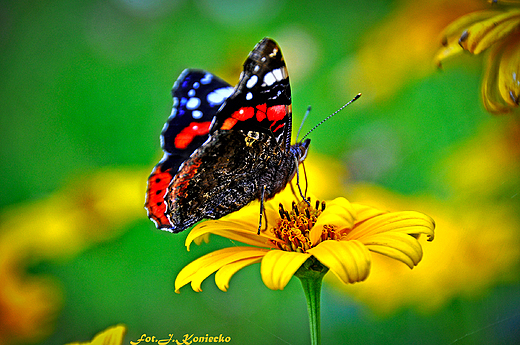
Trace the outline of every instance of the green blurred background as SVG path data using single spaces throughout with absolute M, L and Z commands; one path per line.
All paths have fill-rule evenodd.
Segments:
M 433 1 L 426 5 L 408 1 L 324 1 L 153 0 L 59 1 L 2 1 L 0 5 L 0 97 L 2 105 L 0 147 L 2 193 L 0 197 L 4 267 L 2 285 L 34 290 L 33 303 L 16 300 L 17 293 L 0 287 L 0 343 L 62 344 L 74 341 L 87 341 L 107 327 L 123 322 L 128 328 L 124 345 L 146 334 L 164 340 L 171 332 L 178 338 L 187 333 L 231 336 L 233 344 L 307 344 L 309 337 L 305 300 L 299 282 L 293 279 L 284 291 L 271 291 L 262 284 L 258 264 L 236 273 L 226 294 L 217 289 L 211 277 L 202 285 L 204 292 L 196 293 L 186 286 L 176 295 L 172 284 L 181 268 L 206 252 L 235 243 L 225 239 L 212 238 L 210 243 L 184 250 L 186 233 L 174 235 L 156 230 L 143 209 L 146 176 L 161 156 L 158 136 L 171 108 L 170 87 L 184 68 L 205 68 L 235 85 L 247 54 L 264 35 L 274 38 L 283 49 L 291 80 L 295 128 L 309 104 L 313 109 L 303 129 L 308 129 L 361 91 L 363 97 L 313 133 L 310 160 L 314 154 L 324 159 L 318 165 L 326 174 L 332 165 L 339 165 L 344 173 L 330 177 L 341 187 L 336 195 L 357 195 L 354 187 L 368 182 L 405 198 L 420 195 L 456 210 L 457 214 L 478 224 L 503 206 L 514 219 L 484 227 L 491 237 L 500 236 L 493 248 L 478 247 L 478 251 L 494 253 L 486 260 L 494 274 L 479 277 L 479 252 L 460 288 L 448 293 L 450 281 L 421 295 L 425 302 L 437 295 L 449 295 L 434 307 L 422 308 L 420 298 L 386 311 L 377 310 L 377 300 L 364 299 L 326 282 L 322 295 L 322 344 L 356 343 L 373 344 L 509 344 L 520 342 L 520 297 L 517 213 L 520 188 L 516 134 L 517 115 L 495 117 L 485 112 L 479 98 L 481 59 L 464 56 L 438 72 L 431 61 L 442 28 L 460 15 L 487 5 L 482 1 Z M 491 167 L 491 174 L 478 183 L 464 185 L 465 177 L 481 172 L 470 164 L 456 165 L 471 153 Z M 449 241 L 451 231 L 458 231 L 456 216 L 448 229 L 438 222 L 437 237 Z M 54 236 L 51 217 L 64 217 L 67 226 Z M 72 209 L 95 210 L 93 218 L 67 213 Z M 449 265 L 437 268 L 433 280 L 454 269 Z M 99 209 L 90 204 L 106 195 L 107 206 Z M 126 195 L 126 185 L 140 196 L 135 203 Z M 473 237 L 470 231 L 460 238 L 471 244 Z M 457 262 L 459 254 L 456 250 L 445 254 Z M 50 304 L 34 311 L 41 298 Z M 492 150 L 505 137 L 509 143 Z M 34 310 L 33 318 L 17 322 Z M 423 244 L 426 259 L 430 244 Z M 40 233 L 45 233 L 45 241 L 38 242 Z M 20 248 L 12 255 L 7 248 Z M 404 288 L 400 294 L 414 293 Z

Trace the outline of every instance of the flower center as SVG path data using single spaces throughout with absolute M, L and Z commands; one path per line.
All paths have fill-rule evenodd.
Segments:
M 280 219 L 278 221 L 277 226 L 272 229 L 273 234 L 278 240 L 271 241 L 281 250 L 287 251 L 304 252 L 311 248 L 312 244 L 309 237 L 309 233 L 316 222 L 320 214 L 325 210 L 326 206 L 325 202 L 317 200 L 313 206 L 309 199 L 309 205 L 304 201 L 297 203 L 293 201 L 291 211 L 286 211 L 281 203 L 279 206 Z M 337 239 L 334 225 L 325 225 L 322 233 L 321 240 L 332 239 Z

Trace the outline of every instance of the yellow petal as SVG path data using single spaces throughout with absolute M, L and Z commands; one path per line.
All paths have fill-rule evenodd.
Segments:
M 274 238 L 263 232 L 259 235 L 257 235 L 258 222 L 253 224 L 246 217 L 242 220 L 210 220 L 200 223 L 191 230 L 186 239 L 185 244 L 188 249 L 193 241 L 200 237 L 210 233 L 241 242 L 253 246 L 270 248 L 273 247 L 269 240 Z
M 443 45 L 449 37 L 457 37 L 457 41 L 461 33 L 467 28 L 476 23 L 497 15 L 502 13 L 501 11 L 493 10 L 483 10 L 479 11 L 476 11 L 462 16 L 455 20 L 446 27 L 441 34 L 443 38 Z
M 356 222 L 358 223 L 363 222 L 368 219 L 382 214 L 387 213 L 387 212 L 367 205 L 355 203 L 351 203 L 354 208 L 356 212 L 357 216 Z
M 503 114 L 511 112 L 511 108 L 507 106 L 500 93 L 498 80 L 500 63 L 501 63 L 502 51 L 503 43 L 490 49 L 486 61 L 481 88 L 481 95 L 484 106 L 488 112 L 496 114 Z
M 224 266 L 218 270 L 215 276 L 215 280 L 216 284 L 221 291 L 227 291 L 229 285 L 229 281 L 234 274 L 241 269 L 252 264 L 256 263 L 261 261 L 261 257 L 254 257 L 245 259 L 234 262 Z
M 260 203 L 257 201 L 253 201 L 248 205 L 242 208 L 240 211 L 234 212 L 220 219 L 227 220 L 239 220 L 245 223 L 250 224 L 252 228 L 258 227 L 258 223 L 260 211 Z
M 291 278 L 301 265 L 311 256 L 310 254 L 295 252 L 289 252 L 278 250 L 271 250 L 263 257 L 261 265 L 261 274 L 264 284 L 269 288 L 273 290 L 283 290 Z
M 498 87 L 502 98 L 510 107 L 516 107 L 519 105 L 520 89 L 520 36 L 516 35 L 512 35 L 503 46 L 503 52 L 498 71 Z
M 433 61 L 438 67 L 442 67 L 442 61 L 443 61 L 451 57 L 459 54 L 465 50 L 459 45 L 458 40 L 453 40 L 453 42 L 451 42 L 444 47 L 438 50 L 434 57 Z
M 179 289 L 183 286 L 191 282 L 192 289 L 197 292 L 202 291 L 200 286 L 203 280 L 216 271 L 224 266 L 237 261 L 250 258 L 260 258 L 269 251 L 266 249 L 251 247 L 231 247 L 215 251 L 205 255 L 185 266 L 179 273 L 175 281 L 175 292 L 179 293 Z
M 356 212 L 353 206 L 347 199 L 341 197 L 335 199 L 327 204 L 325 209 L 319 217 L 317 221 L 311 230 L 309 237 L 313 245 L 317 244 L 321 236 L 324 225 L 333 225 L 339 228 L 350 228 L 353 226 L 356 219 Z
M 363 244 L 367 246 L 370 251 L 382 254 L 404 263 L 412 268 L 419 263 L 423 256 L 422 248 L 418 240 L 411 236 L 403 233 L 392 233 L 388 232 L 386 233 L 382 233 L 360 239 Z
M 116 325 L 105 330 L 99 333 L 89 342 L 85 342 L 81 343 L 78 342 L 66 344 L 69 345 L 89 345 L 87 344 L 96 345 L 120 345 L 123 343 L 123 339 L 126 332 L 126 326 L 122 325 Z
M 474 54 L 478 54 L 489 47 L 491 45 L 510 33 L 517 28 L 520 22 L 520 10 L 514 9 L 491 17 L 485 20 L 476 23 L 470 26 L 460 39 L 460 43 L 463 48 Z
M 520 11 L 517 11 L 514 15 L 507 20 L 499 24 L 492 28 L 488 34 L 479 41 L 475 48 L 474 54 L 477 54 L 487 49 L 493 44 L 507 36 L 512 34 L 512 32 L 518 30 L 520 23 Z
M 346 199 L 342 197 L 339 197 L 326 204 L 326 208 L 319 217 L 325 217 L 330 214 L 338 214 L 349 224 L 353 223 L 357 216 L 356 211 L 353 205 Z
M 307 252 L 311 254 L 324 265 L 328 267 L 334 274 L 346 284 L 358 282 L 365 280 L 369 275 L 371 264 L 371 256 L 367 248 L 360 241 L 334 241 L 330 240 L 322 242 Z
M 484 20 L 501 13 L 500 11 L 490 10 L 485 10 L 483 11 L 476 11 L 463 16 L 454 21 L 444 29 L 441 35 L 441 39 L 443 47 L 436 54 L 434 58 L 435 64 L 440 67 L 443 60 L 458 54 L 464 50 L 459 43 L 459 39 L 464 31 L 473 24 Z
M 353 212 L 353 208 L 352 203 L 345 198 L 343 197 L 338 197 L 333 200 L 327 203 L 327 207 L 329 206 L 333 206 L 335 205 L 343 207 L 344 209 L 348 211 Z
M 428 216 L 418 212 L 410 211 L 405 211 L 401 212 L 395 212 L 382 214 L 368 219 L 361 223 L 357 223 L 355 227 L 345 238 L 349 240 L 356 239 L 362 239 L 365 237 L 386 232 L 393 232 L 404 233 L 410 235 L 416 235 L 423 234 L 427 235 L 429 241 L 433 240 L 435 224 L 433 220 Z

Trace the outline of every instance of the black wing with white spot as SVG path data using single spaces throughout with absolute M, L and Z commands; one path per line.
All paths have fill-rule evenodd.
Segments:
M 233 93 L 226 101 L 216 116 L 216 120 L 211 129 L 212 133 L 219 129 L 227 130 L 234 129 L 271 134 L 276 140 L 281 150 L 287 150 L 290 145 L 290 140 L 292 120 L 291 99 L 291 92 L 287 68 L 279 46 L 272 39 L 264 38 L 253 49 L 244 63 L 244 69 L 240 80 Z
M 161 133 L 161 144 L 165 153 L 178 154 L 186 158 L 190 156 L 192 152 L 204 143 L 208 136 L 208 132 L 204 133 L 204 128 L 208 128 L 222 103 L 229 97 L 233 90 L 233 87 L 224 81 L 210 73 L 202 70 L 185 69 L 181 74 L 172 89 L 173 105 L 171 114 Z

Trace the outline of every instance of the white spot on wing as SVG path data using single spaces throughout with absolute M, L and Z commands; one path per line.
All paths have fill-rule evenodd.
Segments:
M 246 95 L 246 100 L 251 100 L 253 97 L 252 93 L 250 92 L 249 91 Z
M 186 108 L 190 110 L 192 110 L 197 109 L 200 105 L 201 102 L 199 98 L 193 97 L 191 98 L 190 98 L 186 104 Z
M 188 91 L 188 96 L 192 97 L 195 96 L 195 91 L 196 90 L 192 89 Z
M 233 87 L 227 87 L 223 88 L 217 89 L 212 92 L 208 94 L 207 99 L 211 106 L 218 105 L 220 104 L 226 99 L 230 96 L 233 91 Z
M 161 133 L 164 133 L 168 128 L 169 126 L 169 122 L 166 122 L 163 126 Z M 160 139 L 161 137 L 161 142 L 163 139 L 163 135 L 161 134 Z M 169 119 L 170 121 L 170 118 Z
M 160 135 L 160 144 L 161 148 L 164 148 L 164 136 L 162 135 Z M 161 159 L 161 163 L 164 159 L 165 160 L 163 156 L 163 159 Z M 167 154 L 166 152 L 164 156 L 168 155 Z
M 209 73 L 208 73 L 199 81 L 203 84 L 207 84 L 210 83 L 212 79 L 212 75 Z
M 198 89 L 200 85 L 199 82 L 194 82 L 193 87 L 194 89 Z
M 246 86 L 247 88 L 251 88 L 256 85 L 257 81 L 258 81 L 258 77 L 257 75 L 253 75 L 253 77 L 252 75 L 248 81 L 247 80 Z
M 174 118 L 176 116 L 177 112 L 177 108 L 179 104 L 179 99 L 177 97 L 173 97 L 173 105 L 171 113 L 169 118 Z
M 192 113 L 192 117 L 195 119 L 199 119 L 202 118 L 203 114 L 202 112 L 198 110 L 194 110 Z
M 272 71 L 272 72 L 275 77 L 277 81 L 279 81 L 283 79 L 283 74 L 281 69 L 279 68 L 280 69 L 276 69 Z
M 276 79 L 272 72 L 268 72 L 264 77 L 264 82 L 267 86 L 271 86 L 272 84 L 276 82 Z

